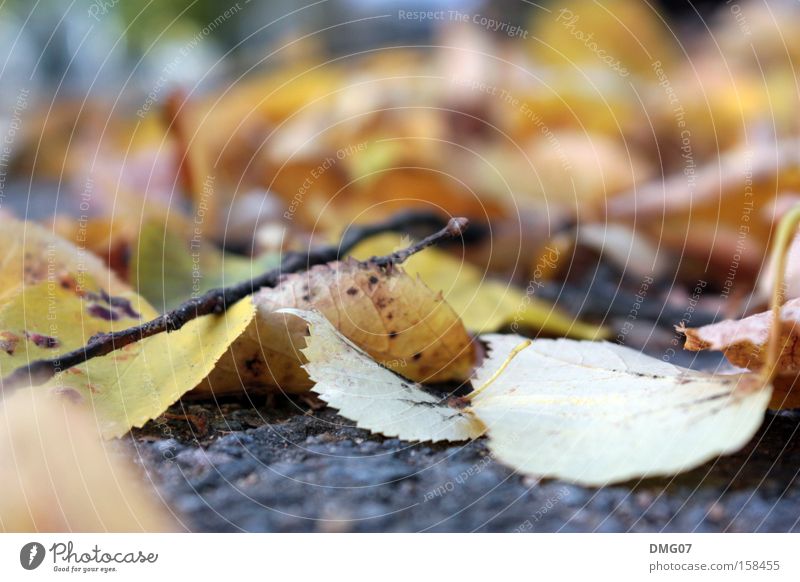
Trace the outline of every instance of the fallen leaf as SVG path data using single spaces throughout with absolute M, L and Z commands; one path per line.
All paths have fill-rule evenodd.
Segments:
M 279 309 L 289 307 L 318 310 L 331 320 L 339 331 L 378 362 L 412 380 L 430 382 L 463 381 L 469 377 L 475 357 L 472 341 L 457 315 L 447 303 L 417 278 L 408 276 L 400 266 L 387 269 L 349 259 L 344 261 L 314 267 L 306 272 L 289 275 L 274 289 L 263 289 L 252 296 L 258 312 L 256 319 L 232 346 L 229 354 L 222 358 L 198 393 L 212 391 L 216 394 L 241 391 L 242 387 L 276 389 L 292 392 L 306 392 L 313 384 L 301 367 L 306 324 L 295 317 L 274 312 Z
M 665 251 L 652 245 L 649 240 L 636 232 L 632 227 L 616 224 L 589 224 L 580 226 L 575 233 L 574 245 L 581 246 L 591 249 L 622 272 L 639 277 L 657 277 L 665 275 L 669 272 L 670 265 L 674 263 L 674 258 Z
M 635 478 L 673 474 L 693 468 L 721 454 L 731 453 L 742 447 L 761 425 L 772 388 L 760 388 L 749 375 L 717 376 L 683 369 L 615 344 L 566 340 L 538 340 L 511 359 L 523 338 L 515 335 L 484 335 L 492 351 L 475 375 L 476 391 L 461 400 L 469 400 L 469 406 L 458 407 L 429 395 L 422 386 L 408 382 L 384 369 L 333 330 L 318 314 L 291 311 L 310 323 L 306 368 L 317 384 L 313 390 L 361 427 L 414 440 L 467 439 L 487 431 L 489 448 L 510 467 L 535 476 L 558 478 L 587 485 L 603 485 Z
M 797 139 L 786 139 L 773 146 L 756 148 L 740 147 L 724 153 L 706 165 L 688 167 L 683 171 L 642 184 L 610 200 L 606 208 L 599 208 L 597 215 L 607 220 L 629 222 L 658 241 L 659 245 L 675 251 L 682 257 L 694 260 L 705 266 L 704 272 L 716 277 L 718 283 L 726 288 L 744 286 L 748 292 L 766 259 L 775 221 L 782 215 L 778 207 L 772 204 L 778 194 L 796 192 L 799 186 L 800 148 Z
M 122 278 L 127 276 L 129 259 L 138 223 L 129 220 L 127 216 L 114 218 L 100 217 L 76 221 L 74 217 L 62 215 L 53 218 L 53 229 L 55 234 L 71 242 L 80 248 L 85 248 L 93 255 L 102 259 L 109 269 Z
M 500 330 L 506 326 L 527 328 L 533 331 L 589 339 L 606 336 L 605 330 L 579 321 L 563 313 L 547 302 L 535 297 L 536 281 L 531 282 L 532 292 L 524 292 L 513 285 L 488 278 L 479 270 L 466 261 L 460 261 L 446 252 L 433 248 L 408 259 L 403 266 L 409 275 L 420 277 L 430 289 L 443 292 L 446 300 L 460 316 L 469 331 L 476 334 Z M 385 255 L 405 246 L 400 237 L 390 234 L 370 238 L 354 249 L 353 256 L 360 258 Z
M 765 362 L 768 340 L 773 320 L 772 311 L 767 311 L 746 317 L 740 320 L 727 320 L 697 328 L 678 327 L 678 331 L 684 333 L 686 337 L 685 349 L 692 351 L 710 350 L 721 351 L 730 362 L 735 366 L 753 371 L 760 371 Z M 800 372 L 800 299 L 793 299 L 786 302 L 781 308 L 781 336 L 779 340 L 782 349 L 776 365 L 775 377 L 773 381 L 775 389 L 769 408 L 780 409 L 800 407 L 800 395 L 793 389 Z
M 355 420 L 359 427 L 408 440 L 429 441 L 456 441 L 477 438 L 483 434 L 485 428 L 474 416 L 444 402 L 412 382 L 404 380 L 388 369 L 378 365 L 368 354 L 337 332 L 328 320 L 318 312 L 311 312 L 294 309 L 283 309 L 279 312 L 302 318 L 309 324 L 311 330 L 306 347 L 302 351 L 309 362 L 303 366 L 315 383 L 314 390 L 326 402 L 340 411 L 343 416 Z
M 94 282 L 102 285 L 110 295 L 115 295 L 128 288 L 119 278 L 107 269 L 103 262 L 89 251 L 69 243 L 44 227 L 34 223 L 21 221 L 8 217 L 3 219 L 3 228 L 0 232 L 0 245 L 5 253 L 0 264 L 0 304 L 7 294 L 12 294 L 25 285 L 30 285 L 46 281 L 50 284 L 81 289 L 86 288 Z
M 77 248 L 33 225 L 25 226 L 11 222 L 3 236 L 12 252 L 0 271 L 0 280 L 7 290 L 0 300 L 0 378 L 37 359 L 52 359 L 86 345 L 92 337 L 138 325 L 156 317 L 158 312 L 121 282 L 98 260 L 90 255 L 83 256 Z M 39 389 L 82 403 L 95 412 L 99 429 L 105 437 L 115 437 L 158 416 L 171 404 L 202 381 L 234 340 L 248 327 L 256 312 L 249 298 L 238 303 L 219 316 L 204 316 L 193 320 L 176 332 L 159 334 L 78 366 L 61 371 Z M 12 289 L 7 280 L 17 277 L 18 286 Z
M 154 532 L 175 531 L 177 526 L 168 507 L 160 501 L 155 490 L 125 456 L 129 454 L 118 446 L 104 445 L 99 438 L 90 413 L 68 401 L 54 397 L 36 387 L 19 391 L 5 399 L 0 410 L 0 472 L 4 477 L 3 493 L 0 497 L 0 530 L 7 532 Z
M 658 58 L 669 64 L 675 58 L 677 46 L 673 35 L 654 6 L 647 4 L 632 3 L 621 0 L 608 0 L 602 4 L 588 3 L 581 0 L 565 0 L 558 3 L 558 8 L 541 15 L 537 14 L 531 16 L 532 33 L 529 49 L 535 52 L 537 59 L 557 64 L 566 69 L 565 62 L 570 67 L 589 71 L 593 69 L 607 66 L 624 78 L 634 72 L 645 76 L 650 72 L 654 58 L 651 53 L 658 53 Z
M 96 411 L 101 432 L 106 438 L 120 436 L 133 427 L 140 427 L 159 415 L 182 396 L 199 385 L 214 369 L 217 362 L 254 319 L 255 311 L 252 302 L 247 297 L 220 315 L 208 315 L 192 320 L 177 332 L 159 334 L 100 358 L 95 358 L 82 365 L 63 372 L 45 384 L 44 388 L 69 397 L 86 399 Z
M 60 395 L 64 398 L 82 403 L 96 413 L 99 430 L 107 438 L 119 436 L 159 415 L 171 404 L 202 381 L 229 346 L 247 327 L 253 319 L 255 310 L 251 301 L 247 298 L 218 316 L 205 316 L 192 320 L 177 332 L 159 334 L 78 366 L 63 370 L 38 389 Z M 93 305 L 114 314 L 109 305 L 89 301 L 59 287 L 52 289 L 46 284 L 40 284 L 20 293 L 0 310 L 0 336 L 6 349 L 0 351 L 0 373 L 4 376 L 36 359 L 44 358 L 51 359 L 86 344 L 93 335 L 137 325 L 147 320 L 120 315 L 116 320 L 86 315 Z M 142 313 L 154 318 L 155 313 L 149 305 Z M 140 309 L 144 304 L 142 300 L 134 304 Z M 58 306 L 52 310 L 45 307 L 52 304 Z M 10 340 L 17 341 L 15 346 L 8 345 Z
M 512 360 L 500 378 L 472 399 L 472 410 L 487 426 L 490 448 L 505 463 L 525 473 L 599 486 L 635 478 L 672 475 L 695 467 L 719 455 L 735 452 L 748 442 L 761 424 L 772 391 L 751 386 L 747 375 L 719 376 L 683 369 L 620 345 L 602 342 L 581 342 L 561 340 L 538 340 Z M 508 358 L 511 351 L 524 338 L 508 335 L 484 335 L 492 353 L 475 375 L 475 385 L 486 381 Z
M 0 368 L 4 376 L 34 360 L 54 358 L 86 344 L 92 336 L 117 331 L 140 324 L 158 315 L 150 305 L 130 291 L 113 296 L 101 292 L 94 282 L 84 279 L 91 286 L 83 291 L 44 282 L 19 289 L 14 296 L 8 297 L 0 308 L 0 333 L 7 339 L 16 338 L 15 349 L 7 349 L 0 353 Z
M 281 258 L 276 254 L 269 254 L 253 259 L 223 252 L 203 236 L 202 231 L 196 232 L 187 222 L 172 220 L 166 222 L 159 220 L 149 220 L 142 225 L 131 266 L 130 277 L 139 293 L 155 305 L 166 311 L 174 308 L 190 297 L 198 295 L 213 288 L 228 286 L 251 278 L 263 272 L 278 266 Z
M 766 347 L 773 319 L 772 311 L 766 311 L 737 320 L 726 320 L 697 328 L 678 327 L 678 331 L 686 335 L 685 349 L 692 351 L 709 350 L 722 351 L 730 362 L 739 367 L 757 371 L 763 366 L 766 354 Z M 780 344 L 783 348 L 777 364 L 777 374 L 800 373 L 800 347 L 798 343 L 800 337 L 800 299 L 793 299 L 786 302 L 781 309 L 781 335 Z

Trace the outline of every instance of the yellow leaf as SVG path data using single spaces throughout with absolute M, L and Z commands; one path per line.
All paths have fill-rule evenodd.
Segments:
M 86 401 L 96 411 L 100 430 L 105 437 L 121 436 L 133 427 L 141 427 L 149 420 L 155 418 L 187 392 L 197 386 L 206 378 L 234 340 L 241 335 L 253 319 L 255 312 L 252 302 L 247 297 L 221 315 L 208 315 L 192 320 L 176 333 L 162 333 L 61 373 L 42 387 L 68 397 Z
M 537 60 L 555 64 L 567 70 L 574 68 L 584 71 L 607 68 L 624 79 L 632 73 L 646 75 L 650 72 L 656 53 L 658 58 L 668 64 L 674 59 L 677 47 L 673 37 L 664 21 L 652 5 L 622 0 L 607 0 L 601 4 L 579 0 L 562 0 L 555 9 L 545 14 L 536 14 L 532 22 L 530 49 L 535 52 Z
M 160 334 L 61 372 L 38 389 L 60 394 L 66 398 L 81 402 L 95 411 L 99 429 L 105 437 L 119 436 L 159 415 L 171 404 L 202 381 L 231 343 L 243 332 L 254 317 L 254 306 L 247 298 L 219 316 L 206 316 L 193 320 L 177 332 Z M 0 371 L 4 376 L 35 359 L 52 358 L 86 344 L 93 335 L 140 324 L 146 320 L 121 315 L 113 322 L 86 313 L 93 306 L 110 310 L 106 305 L 87 300 L 59 287 L 51 288 L 46 284 L 38 284 L 19 294 L 0 311 L 0 342 L 4 348 L 0 353 Z M 149 317 L 156 315 L 150 306 L 142 311 Z M 147 305 L 140 298 L 138 305 Z
M 74 246 L 45 228 L 34 223 L 21 221 L 8 217 L 4 217 L 0 240 L 3 250 L 3 257 L 0 261 L 0 303 L 23 286 L 45 281 L 55 285 L 76 288 L 80 291 L 95 283 L 101 285 L 111 295 L 117 295 L 120 290 L 127 290 L 127 286 L 108 270 L 101 260 L 85 249 Z
M 159 501 L 156 493 L 131 463 L 109 445 L 104 446 L 93 425 L 94 419 L 84 410 L 71 403 L 44 393 L 36 387 L 19 391 L 4 401 L 0 413 L 0 472 L 4 477 L 2 494 L 0 498 L 0 529 L 6 532 L 154 532 L 177 530 L 169 509 Z
M 158 315 L 154 309 L 141 298 L 129 291 L 113 296 L 101 294 L 94 283 L 87 278 L 83 281 L 91 286 L 81 291 L 43 282 L 20 289 L 12 296 L 7 296 L 6 301 L 0 308 L 0 341 L 4 342 L 0 354 L 0 369 L 5 377 L 15 369 L 38 359 L 50 359 L 85 345 L 92 336 L 119 330 L 138 325 Z
M 507 326 L 529 328 L 533 331 L 589 339 L 604 337 L 604 329 L 580 322 L 563 313 L 548 303 L 522 291 L 512 285 L 489 279 L 475 267 L 435 248 L 431 248 L 408 259 L 403 266 L 409 275 L 417 275 L 433 290 L 443 292 L 446 300 L 460 316 L 468 330 L 474 333 L 482 333 L 496 331 Z M 372 238 L 358 245 L 352 255 L 361 259 L 388 254 L 402 246 L 397 235 L 388 234 Z
M 306 392 L 313 384 L 301 367 L 306 325 L 298 318 L 273 312 L 286 307 L 318 310 L 331 320 L 339 331 L 383 365 L 413 380 L 429 382 L 462 381 L 468 378 L 474 364 L 474 348 L 470 337 L 456 314 L 446 302 L 417 279 L 410 277 L 399 267 L 386 269 L 351 260 L 316 266 L 306 272 L 289 275 L 275 289 L 264 289 L 254 295 L 253 300 L 257 307 L 257 319 L 232 346 L 230 354 L 223 358 L 203 386 L 217 394 L 240 391 L 242 387 L 279 389 L 292 392 Z
M 178 220 L 165 221 L 153 219 L 143 224 L 138 237 L 138 243 L 131 264 L 130 277 L 139 293 L 164 311 L 175 307 L 192 296 L 196 296 L 212 288 L 227 286 L 246 280 L 279 265 L 280 256 L 271 254 L 252 259 L 223 252 L 200 236 L 195 236 L 191 226 Z
M 13 224 L 2 236 L 12 235 L 7 243 L 14 251 L 4 266 L 1 279 L 7 290 L 0 303 L 0 378 L 37 359 L 52 359 L 86 345 L 93 336 L 135 326 L 158 316 L 152 306 L 121 283 L 101 264 L 90 256 L 82 257 L 73 245 L 56 237 L 42 236 L 41 229 L 30 225 L 32 236 L 18 240 L 26 229 Z M 59 373 L 38 390 L 60 394 L 94 410 L 101 433 L 107 437 L 119 436 L 159 415 L 171 404 L 202 381 L 234 340 L 247 328 L 256 313 L 250 298 L 230 307 L 224 315 L 198 317 L 176 332 L 160 334 Z M 83 264 L 92 266 L 92 272 L 76 272 Z M 110 283 L 117 291 L 113 295 L 106 291 Z M 10 279 L 17 277 L 18 285 L 13 290 Z M 26 285 L 21 284 L 23 261 Z M 10 266 L 15 260 L 19 269 Z

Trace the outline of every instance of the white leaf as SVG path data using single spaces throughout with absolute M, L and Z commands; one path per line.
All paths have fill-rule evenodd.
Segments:
M 772 389 L 761 387 L 753 375 L 716 376 L 684 369 L 625 347 L 607 343 L 567 340 L 537 340 L 512 358 L 512 353 L 525 338 L 514 335 L 483 335 L 492 350 L 472 384 L 477 387 L 469 407 L 456 409 L 381 366 L 336 331 L 321 314 L 283 309 L 310 322 L 306 367 L 321 397 L 360 427 L 410 440 L 463 440 L 488 434 L 490 449 L 506 464 L 526 474 L 557 478 L 588 485 L 603 485 L 639 477 L 675 474 L 695 467 L 716 456 L 738 450 L 751 438 L 762 422 Z
M 674 474 L 697 466 L 718 455 L 736 451 L 747 443 L 761 424 L 772 390 L 754 388 L 745 375 L 717 376 L 687 370 L 615 344 L 561 340 L 538 340 L 514 358 L 498 379 L 473 398 L 472 409 L 487 427 L 490 448 L 506 463 L 522 472 L 591 485 L 602 485 L 638 477 Z M 519 336 L 494 334 L 482 337 L 490 344 L 491 355 L 477 373 L 474 385 L 482 385 L 507 359 L 510 353 L 524 338 Z
M 460 441 L 479 437 L 484 431 L 482 424 L 468 411 L 451 407 L 441 399 L 427 392 L 418 385 L 377 364 L 374 360 L 339 333 L 320 313 L 293 309 L 282 309 L 277 313 L 289 313 L 302 318 L 309 323 L 310 333 L 304 353 L 309 362 L 303 366 L 316 384 L 313 389 L 326 402 L 340 411 L 342 415 L 357 422 L 357 426 L 391 436 L 414 441 Z

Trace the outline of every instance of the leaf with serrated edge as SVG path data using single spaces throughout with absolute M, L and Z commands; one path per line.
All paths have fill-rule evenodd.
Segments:
M 508 361 L 513 349 L 526 339 L 520 336 L 492 334 L 484 337 L 492 351 L 476 374 L 474 386 L 483 386 L 504 363 L 510 362 L 496 379 L 473 397 L 470 408 L 450 409 L 420 387 L 383 368 L 336 331 L 321 314 L 287 309 L 280 312 L 299 316 L 310 324 L 305 368 L 317 385 L 312 389 L 360 427 L 409 440 L 462 440 L 488 434 L 490 448 L 500 460 L 521 472 L 595 486 L 641 477 L 669 475 L 689 470 L 718 455 L 736 451 L 750 439 L 761 424 L 772 389 L 760 388 L 754 377 L 745 375 L 716 376 L 684 369 L 616 344 L 567 340 L 538 340 Z
M 603 485 L 633 478 L 675 474 L 695 467 L 719 455 L 734 452 L 748 442 L 760 425 L 770 399 L 771 388 L 759 389 L 744 381 L 746 375 L 718 376 L 687 370 L 615 344 L 561 340 L 538 340 L 515 357 L 497 380 L 473 398 L 472 410 L 487 427 L 490 449 L 507 464 L 523 472 L 544 477 L 553 477 L 588 485 Z M 506 361 L 512 349 L 525 339 L 519 336 L 494 334 L 481 337 L 490 344 L 491 353 L 476 375 L 475 385 L 481 385 Z
M 313 389 L 326 402 L 340 411 L 342 415 L 357 422 L 358 427 L 411 441 L 458 441 L 476 438 L 484 432 L 482 424 L 467 411 L 449 406 L 440 399 L 423 390 L 418 384 L 404 379 L 378 364 L 368 355 L 339 333 L 320 313 L 286 308 L 277 312 L 295 315 L 308 322 L 310 331 L 306 348 L 302 350 L 308 361 L 304 368 L 316 383 Z

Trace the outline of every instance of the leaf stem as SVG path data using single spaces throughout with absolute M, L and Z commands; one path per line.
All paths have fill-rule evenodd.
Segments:
M 494 382 L 505 370 L 514 358 L 524 349 L 531 345 L 532 340 L 528 339 L 522 342 L 515 347 L 503 363 L 492 375 L 487 381 L 464 397 L 465 399 L 470 401 Z
M 785 274 L 789 249 L 800 221 L 800 205 L 797 205 L 784 215 L 779 223 L 771 252 L 771 261 L 774 271 L 774 284 L 771 299 L 772 325 L 770 331 L 764 363 L 761 373 L 761 378 L 763 385 L 770 384 L 776 373 L 783 346 L 779 345 L 782 333 L 781 309 L 784 302 L 785 286 Z

